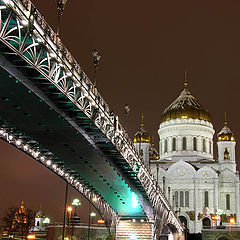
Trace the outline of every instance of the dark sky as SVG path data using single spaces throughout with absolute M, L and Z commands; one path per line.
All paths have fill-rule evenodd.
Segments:
M 224 117 L 224 111 L 227 111 L 229 125 L 236 137 L 240 136 L 239 114 L 240 58 L 240 0 L 230 0 L 226 1 L 218 0 L 187 1 L 171 0 L 167 1 L 157 0 L 144 1 L 138 0 L 113 0 L 68 0 L 64 14 L 61 19 L 60 36 L 63 42 L 91 79 L 93 75 L 93 67 L 91 53 L 92 49 L 97 49 L 102 56 L 97 77 L 97 87 L 113 111 L 118 114 L 123 124 L 124 112 L 124 104 L 129 104 L 131 108 L 128 124 L 131 138 L 139 128 L 142 112 L 144 116 L 145 127 L 155 138 L 156 145 L 158 140 L 157 132 L 163 110 L 179 95 L 183 88 L 184 74 L 184 69 L 188 68 L 188 77 L 191 92 L 211 114 L 215 130 L 219 132 L 223 125 Z M 37 210 L 41 204 L 47 215 L 55 221 L 61 221 L 62 207 L 64 196 L 64 185 L 63 181 L 22 153 L 14 149 L 5 143 L 0 143 L 1 159 L 1 172 L 0 179 L 1 195 L 0 202 L 1 206 L 0 215 L 8 207 L 19 204 L 21 200 L 25 200 L 27 206 Z M 57 17 L 55 0 L 31 0 L 55 30 Z M 79 194 L 72 191 L 70 199 Z M 240 157 L 237 145 L 237 158 Z

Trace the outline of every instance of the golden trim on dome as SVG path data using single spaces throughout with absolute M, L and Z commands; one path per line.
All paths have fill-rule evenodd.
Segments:
M 151 139 L 149 134 L 148 133 L 143 127 L 144 127 L 144 123 L 143 121 L 144 117 L 142 113 L 142 118 L 140 130 L 136 133 L 133 139 L 133 142 L 136 143 L 150 143 Z
M 185 68 L 184 87 L 184 88 L 180 95 L 173 102 L 170 106 L 166 108 L 161 117 L 161 123 L 172 119 L 176 119 L 178 118 L 183 119 L 187 119 L 189 118 L 203 120 L 210 122 L 211 122 L 211 118 L 210 114 L 196 99 L 190 92 L 188 88 L 187 73 L 186 69 Z
M 217 140 L 218 142 L 223 141 L 235 141 L 235 137 L 233 133 L 227 125 L 227 114 L 225 111 L 224 116 L 224 126 L 218 134 L 217 136 Z

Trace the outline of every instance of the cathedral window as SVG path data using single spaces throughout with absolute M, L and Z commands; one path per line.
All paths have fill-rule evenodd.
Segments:
M 189 191 L 185 191 L 185 207 L 189 207 Z
M 186 150 L 187 148 L 187 146 L 186 137 L 183 137 L 182 142 L 182 150 Z
M 178 207 L 178 191 L 175 191 L 175 195 L 174 193 L 175 199 L 175 206 Z
M 165 140 L 164 144 L 165 142 L 164 147 L 164 153 L 166 153 L 168 149 L 168 143 L 166 138 Z
M 207 140 L 203 139 L 203 152 L 206 152 L 206 141 Z
M 208 191 L 205 191 L 204 194 L 204 207 L 209 207 L 209 200 Z
M 184 207 L 184 192 L 182 191 L 180 191 L 180 207 Z
M 226 209 L 229 210 L 230 210 L 230 194 L 226 194 Z
M 176 151 L 176 139 L 175 136 L 172 140 L 172 151 Z
M 193 150 L 196 151 L 197 151 L 197 138 L 195 136 L 193 139 Z
M 229 153 L 227 148 L 225 148 L 224 155 L 224 160 L 229 160 L 230 158 L 230 153 Z

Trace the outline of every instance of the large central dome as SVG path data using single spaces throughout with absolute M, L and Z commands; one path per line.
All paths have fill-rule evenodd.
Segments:
M 183 118 L 188 118 L 204 120 L 211 122 L 211 120 L 210 113 L 197 101 L 195 97 L 193 97 L 188 89 L 187 84 L 185 85 L 184 83 L 185 87 L 184 89 L 179 96 L 170 106 L 166 108 L 161 117 L 161 123 L 172 119 Z

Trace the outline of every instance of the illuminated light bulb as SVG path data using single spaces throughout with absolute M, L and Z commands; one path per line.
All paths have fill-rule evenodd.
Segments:
M 70 205 L 67 209 L 68 212 L 72 212 L 73 209 Z
M 40 43 L 44 42 L 43 41 L 43 39 L 39 37 L 38 36 L 37 41 Z
M 26 20 L 22 20 L 21 22 L 24 26 L 28 25 L 28 21 Z
M 45 163 L 49 166 L 51 165 L 51 160 L 49 160 Z
M 139 221 L 144 222 L 144 219 L 142 219 Z
M 132 223 L 133 221 L 135 224 L 136 220 L 137 219 L 132 219 Z
M 54 170 L 55 168 L 56 170 L 56 165 L 55 164 L 52 166 Z
M 92 200 L 94 203 L 97 201 L 97 197 L 95 195 Z
M 95 211 L 94 213 L 93 211 L 90 215 L 91 217 L 95 217 L 96 215 Z
M 13 136 L 11 135 L 9 135 L 9 140 L 12 140 L 13 138 Z
M 22 142 L 20 141 L 22 140 L 16 140 L 16 145 L 19 146 L 20 146 Z
M 52 52 L 51 51 L 50 56 L 51 58 L 55 58 L 56 56 L 56 54 Z
M 40 156 L 40 160 L 44 162 L 45 160 L 46 159 L 42 156 L 41 158 Z
M 38 157 L 40 153 L 39 152 L 35 152 L 34 157 L 37 158 Z
M 23 148 L 26 152 L 28 150 L 28 146 L 26 145 L 25 144 Z

